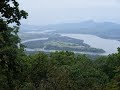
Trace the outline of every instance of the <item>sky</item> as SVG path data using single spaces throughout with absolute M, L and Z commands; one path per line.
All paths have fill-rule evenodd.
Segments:
M 26 20 L 22 20 L 22 23 L 34 25 L 39 25 L 56 24 L 56 23 L 79 22 L 89 20 L 93 20 L 97 22 L 106 22 L 104 21 L 111 22 L 120 23 L 120 0 L 19 0 L 20 8 L 26 10 L 29 14 L 28 19 Z

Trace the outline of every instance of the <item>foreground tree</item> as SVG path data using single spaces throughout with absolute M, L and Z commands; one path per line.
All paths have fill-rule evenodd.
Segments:
M 20 57 L 21 57 L 23 53 L 23 49 L 21 43 L 20 45 L 20 40 L 17 34 L 19 28 L 17 26 L 21 25 L 20 24 L 20 20 L 23 18 L 27 18 L 27 14 L 28 15 L 24 10 L 19 10 L 19 5 L 17 1 L 15 0 L 0 0 L 0 89 L 11 90 L 13 90 L 18 87 L 16 87 L 18 83 L 20 83 L 18 79 L 20 78 L 20 73 L 22 73 L 22 70 L 21 65 L 22 65 Z M 16 26 L 12 27 L 7 26 L 11 23 L 16 23 Z

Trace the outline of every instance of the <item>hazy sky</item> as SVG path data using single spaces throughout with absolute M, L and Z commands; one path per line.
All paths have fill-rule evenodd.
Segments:
M 120 23 L 120 0 L 19 0 L 20 6 L 20 8 L 26 10 L 29 14 L 29 16 L 27 20 L 21 21 L 24 23 L 38 25 L 52 24 L 56 23 L 69 22 L 79 22 L 84 20 L 88 20 L 103 21 L 108 21 Z

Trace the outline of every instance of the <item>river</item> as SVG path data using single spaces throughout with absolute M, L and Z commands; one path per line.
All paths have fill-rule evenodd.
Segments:
M 25 42 L 36 41 L 43 40 L 47 40 L 49 38 L 38 38 L 34 39 L 31 39 L 22 41 L 21 43 L 27 43 Z
M 116 40 L 106 39 L 104 39 L 94 35 L 84 34 L 61 34 L 62 36 L 66 36 L 72 38 L 83 40 L 84 40 L 84 44 L 85 43 L 91 46 L 91 47 L 98 48 L 105 50 L 106 53 L 103 55 L 113 54 L 111 53 L 116 53 L 117 52 L 117 48 L 120 47 L 120 42 Z

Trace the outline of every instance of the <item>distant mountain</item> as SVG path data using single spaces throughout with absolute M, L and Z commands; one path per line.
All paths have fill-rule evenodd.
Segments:
M 116 39 L 120 40 L 120 24 L 118 24 L 110 22 L 96 22 L 92 20 L 88 20 L 90 21 L 85 21 L 77 23 L 65 23 L 57 24 L 53 24 L 42 26 L 38 26 L 32 25 L 22 24 L 20 28 L 20 32 L 26 32 L 37 31 L 35 32 L 39 31 L 50 30 L 55 30 L 56 33 L 74 33 L 75 35 L 75 33 L 79 34 L 77 33 L 84 34 L 91 34 L 106 38 L 115 39 Z
M 92 34 L 108 38 L 120 38 L 120 24 L 118 24 L 110 22 L 95 22 L 91 20 L 89 21 L 85 21 L 78 23 L 64 23 L 60 24 L 48 25 L 41 27 L 41 30 L 56 30 L 56 32 L 61 33 L 81 33 L 88 34 Z
M 50 29 L 58 31 L 62 32 L 60 31 L 65 32 L 70 32 L 74 33 L 81 32 L 87 32 L 85 31 L 90 32 L 104 32 L 108 31 L 106 32 L 114 30 L 115 32 L 115 30 L 120 31 L 120 24 L 113 23 L 111 22 L 107 22 L 97 23 L 93 21 L 83 21 L 85 22 L 75 23 L 66 23 L 51 25 L 47 25 L 42 27 L 42 29 L 43 29 L 47 30 L 46 29 L 50 30 L 48 29 L 52 30 Z

